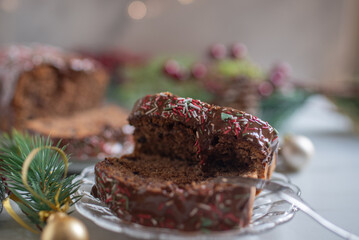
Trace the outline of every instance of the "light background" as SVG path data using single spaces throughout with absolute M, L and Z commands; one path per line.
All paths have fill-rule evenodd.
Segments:
M 188 54 L 203 55 L 210 44 L 217 42 L 228 44 L 235 42 L 242 42 L 248 46 L 251 58 L 266 69 L 277 61 L 286 61 L 292 65 L 295 77 L 311 83 L 330 83 L 351 78 L 358 53 L 358 24 L 359 1 L 353 0 L 192 0 L 190 4 L 182 4 L 176 0 L 143 0 L 147 8 L 147 15 L 141 20 L 133 20 L 128 15 L 127 10 L 130 0 L 0 0 L 0 44 L 37 42 L 52 44 L 71 49 L 101 50 L 119 47 L 139 53 L 166 54 Z

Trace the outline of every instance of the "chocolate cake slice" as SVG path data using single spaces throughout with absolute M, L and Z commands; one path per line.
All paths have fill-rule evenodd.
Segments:
M 70 116 L 41 118 L 25 121 L 24 128 L 32 134 L 39 134 L 46 137 L 50 136 L 54 143 L 60 142 L 60 146 L 67 145 L 66 151 L 74 158 L 78 160 L 87 160 L 91 158 L 102 158 L 110 156 L 114 157 L 118 157 L 122 154 L 132 152 L 133 146 L 133 127 L 127 124 L 128 112 L 120 107 L 109 105 L 98 108 L 76 113 Z
M 214 183 L 213 179 L 220 176 L 240 176 L 258 178 L 269 178 L 274 168 L 277 154 L 278 138 L 276 130 L 267 123 L 249 114 L 230 108 L 225 108 L 208 104 L 195 99 L 178 97 L 168 93 L 161 93 L 154 95 L 149 95 L 139 100 L 135 105 L 129 117 L 129 121 L 134 127 L 135 150 L 132 154 L 117 158 L 109 158 L 95 166 L 96 183 L 93 189 L 93 195 L 101 199 L 122 219 L 148 226 L 169 228 L 190 231 L 205 229 L 220 231 L 245 226 L 249 224 L 251 217 L 254 198 L 256 193 L 255 189 L 222 183 Z
M 250 114 L 230 108 L 215 106 L 194 99 L 177 97 L 169 93 L 162 93 L 155 95 L 149 95 L 139 100 L 135 105 L 129 118 L 129 122 L 135 127 L 134 137 L 136 142 L 134 155 L 156 155 L 189 161 L 195 164 L 200 163 L 204 171 L 211 175 L 212 170 L 226 172 L 235 169 L 239 172 L 259 178 L 269 178 L 276 165 L 271 163 L 276 160 L 278 141 L 277 131 L 267 123 Z
M 206 230 L 221 231 L 249 225 L 255 193 L 255 189 L 231 185 L 224 183 L 214 183 L 202 173 L 199 167 L 190 165 L 185 161 L 154 156 L 139 158 L 130 155 L 118 159 L 110 158 L 97 164 L 95 168 L 96 184 L 92 190 L 92 194 L 100 199 L 119 217 L 125 221 L 137 223 L 146 226 L 175 229 L 187 231 Z M 239 174 L 232 171 L 232 175 Z
M 7 131 L 12 127 L 21 128 L 26 120 L 40 117 L 59 116 L 71 115 L 75 112 L 85 110 L 96 107 L 100 105 L 108 82 L 108 78 L 104 70 L 95 61 L 72 54 L 63 51 L 54 47 L 40 45 L 26 46 L 16 45 L 0 50 L 0 129 Z

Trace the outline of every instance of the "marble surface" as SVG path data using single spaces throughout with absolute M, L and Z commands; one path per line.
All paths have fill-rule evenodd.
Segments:
M 294 114 L 281 132 L 305 135 L 313 141 L 316 151 L 314 157 L 304 169 L 297 173 L 288 175 L 294 183 L 302 189 L 302 197 L 316 210 L 323 216 L 349 231 L 359 235 L 359 227 L 357 215 L 359 211 L 359 186 L 358 182 L 359 158 L 359 137 L 353 133 L 352 126 L 350 120 L 336 112 L 333 106 L 324 98 L 320 96 L 314 96 L 307 102 L 305 106 Z M 247 240 L 266 239 L 299 239 L 341 239 L 327 230 L 326 230 L 303 213 L 299 211 L 291 221 L 259 235 L 240 237 L 239 239 Z M 33 234 L 20 227 L 11 219 L 7 213 L 3 211 L 0 215 L 0 239 L 11 239 L 15 240 L 32 239 L 39 239 L 38 235 Z M 73 216 L 80 218 L 87 225 L 92 240 L 101 239 L 117 239 L 126 240 L 131 238 L 102 229 L 75 212 Z

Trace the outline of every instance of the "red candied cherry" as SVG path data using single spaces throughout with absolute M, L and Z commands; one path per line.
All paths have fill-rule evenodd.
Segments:
M 210 49 L 210 54 L 212 58 L 217 59 L 223 59 L 225 58 L 227 54 L 227 50 L 225 45 L 218 43 L 213 45 L 212 45 Z
M 197 79 L 201 79 L 202 78 L 206 75 L 207 71 L 207 68 L 205 64 L 201 63 L 196 63 L 198 64 L 195 64 L 192 68 L 191 72 L 193 77 Z
M 266 97 L 270 96 L 273 92 L 274 88 L 273 90 L 273 85 L 271 83 L 267 82 L 263 82 L 258 86 L 258 90 L 260 94 L 261 95 L 265 97 Z
M 246 57 L 247 55 L 247 48 L 244 44 L 240 43 L 236 43 L 232 45 L 231 50 L 231 56 L 236 59 L 242 59 Z

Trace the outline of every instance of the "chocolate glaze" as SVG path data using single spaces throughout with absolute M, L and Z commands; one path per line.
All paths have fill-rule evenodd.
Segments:
M 252 207 L 255 193 L 255 189 L 231 185 L 224 183 L 203 182 L 188 184 L 182 187 L 170 182 L 147 181 L 139 176 L 135 176 L 131 173 L 124 173 L 123 169 L 118 171 L 117 159 L 107 159 L 95 166 L 96 184 L 92 190 L 92 195 L 99 198 L 108 205 L 111 210 L 118 216 L 125 221 L 138 223 L 146 226 L 176 229 L 187 231 L 204 230 L 210 230 L 221 231 L 239 227 L 243 227 L 249 224 L 252 213 Z
M 197 130 L 196 135 L 197 140 L 196 144 L 199 161 L 203 164 L 206 164 L 206 157 L 209 147 L 213 135 L 231 135 L 236 137 L 236 139 L 245 139 L 252 142 L 257 145 L 261 153 L 267 157 L 263 160 L 263 164 L 271 164 L 274 155 L 277 151 L 278 145 L 278 132 L 267 123 L 250 114 L 230 108 L 215 106 L 200 101 L 189 98 L 183 98 L 172 95 L 171 93 L 166 92 L 154 95 L 148 95 L 137 101 L 129 117 L 130 124 L 132 119 L 140 117 L 144 115 L 178 121 Z

